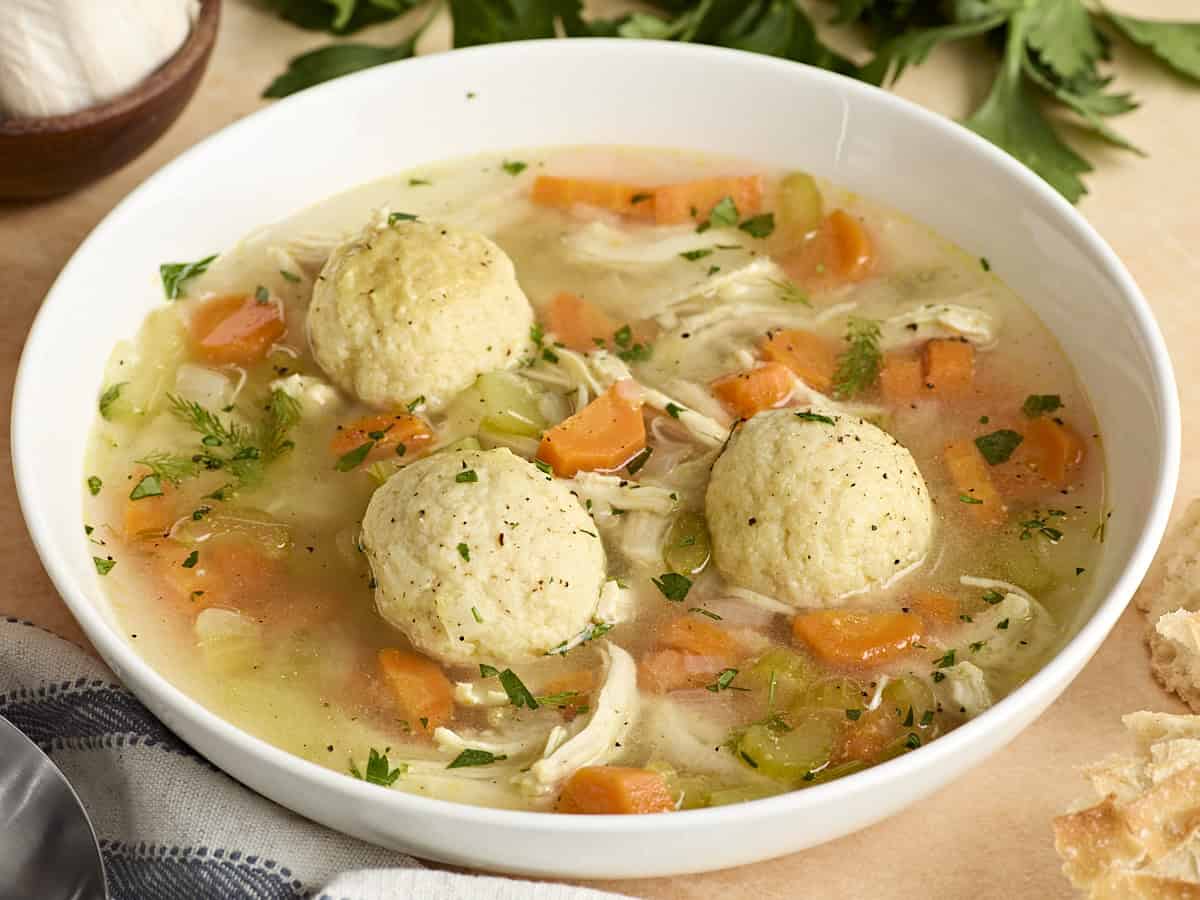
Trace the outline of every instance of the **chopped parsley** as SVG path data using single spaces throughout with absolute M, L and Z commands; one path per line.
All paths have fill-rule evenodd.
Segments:
M 1052 413 L 1062 408 L 1063 404 L 1060 395 L 1055 394 L 1043 395 L 1030 394 L 1025 400 L 1022 406 L 1023 413 L 1030 418 L 1035 418 L 1041 415 Z
M 817 422 L 830 425 L 836 425 L 836 421 L 832 417 L 808 411 L 795 412 L 795 416 L 801 420 Z
M 530 339 L 537 347 L 541 347 L 544 340 L 545 334 L 543 326 L 540 323 L 536 322 L 530 327 Z
M 868 390 L 875 384 L 882 366 L 882 353 L 880 347 L 880 324 L 874 320 L 852 316 L 847 321 L 845 340 L 847 346 L 838 357 L 834 377 L 834 395 L 840 399 L 848 399 Z
M 659 590 L 665 598 L 673 602 L 680 602 L 685 599 L 692 585 L 691 580 L 681 574 L 668 572 L 657 578 L 651 578 L 652 582 Z
M 688 612 L 700 614 L 717 621 L 721 621 L 723 617 L 716 613 L 700 607 L 690 607 Z
M 999 465 L 1009 460 L 1015 450 L 1023 442 L 1023 436 L 1018 432 L 1007 429 L 1002 429 L 976 438 L 974 442 L 977 447 L 989 465 Z
M 385 754 L 380 754 L 376 749 L 370 748 L 368 759 L 364 772 L 360 772 L 352 760 L 349 767 L 350 774 L 357 779 L 381 786 L 389 787 L 408 770 L 407 764 L 402 763 L 394 769 L 390 766 L 388 758 Z
M 979 261 L 983 271 L 987 272 L 991 272 L 991 265 L 987 257 L 980 257 Z
M 102 480 L 97 476 L 93 475 L 88 477 L 86 482 L 89 492 L 93 496 L 97 496 L 102 488 Z
M 559 362 L 559 356 L 550 347 L 543 347 L 541 353 L 541 358 L 546 361 L 553 364 Z
M 909 733 L 905 739 L 904 744 L 909 749 L 918 749 L 921 745 L 921 738 L 915 733 Z
M 280 269 L 279 274 L 287 281 L 293 283 L 298 283 L 302 280 L 300 276 L 287 270 Z
M 109 558 L 93 557 L 93 561 L 97 572 L 101 575 L 107 575 L 116 564 L 115 560 Z
M 129 496 L 130 500 L 138 500 L 151 497 L 162 496 L 164 493 L 159 476 L 152 473 L 142 477 L 132 490 Z
M 681 252 L 679 256 L 688 261 L 696 261 L 711 255 L 714 251 L 710 248 L 702 248 L 693 250 Z
M 419 178 L 408 178 L 408 184 L 410 187 L 423 186 L 429 186 L 433 183 L 427 179 Z
M 457 473 L 454 479 L 456 483 L 477 483 L 479 479 L 477 473 L 472 469 L 466 469 Z
M 536 458 L 534 461 L 535 466 L 541 471 L 548 476 L 553 476 L 553 469 L 550 463 L 544 461 Z
M 629 324 L 625 324 L 615 331 L 613 335 L 613 340 L 617 347 L 617 356 L 624 361 L 629 362 L 643 361 L 651 357 L 651 348 L 648 344 L 634 343 L 632 330 Z
M 165 263 L 160 265 L 159 270 L 165 294 L 168 300 L 173 300 L 183 296 L 183 287 L 186 282 L 204 273 L 218 255 L 214 254 L 197 261 L 181 263 Z
M 954 666 L 956 661 L 956 652 L 954 649 L 950 649 L 941 657 L 934 660 L 934 664 L 939 668 L 946 668 Z
M 1004 595 L 1000 592 L 996 590 L 987 590 L 982 596 L 982 600 L 990 605 L 994 605 L 998 604 L 1004 600 Z
M 1007 630 L 1009 627 L 1010 619 L 1006 618 L 998 623 L 996 627 L 999 630 Z
M 730 688 L 739 671 L 735 668 L 726 668 L 720 672 L 716 679 L 712 684 L 706 685 L 706 689 L 711 692 L 716 693 Z
M 538 702 L 516 674 L 510 669 L 506 669 L 499 673 L 499 680 L 512 705 L 518 709 L 525 708 L 536 710 L 539 706 Z
M 1051 543 L 1058 543 L 1064 535 L 1060 530 L 1049 525 L 1046 518 L 1035 513 L 1030 518 L 1019 523 L 1022 530 L 1019 535 L 1020 540 L 1031 540 L 1036 534 L 1048 539 Z M 1053 515 L 1052 511 L 1049 515 Z
M 505 160 L 502 164 L 502 169 L 508 174 L 515 177 L 520 174 L 528 168 L 528 164 L 522 161 L 513 161 Z
M 683 407 L 671 402 L 666 403 L 665 411 L 673 418 L 678 419 L 683 411 L 687 410 Z
M 846 709 L 845 712 L 846 718 L 852 721 L 856 721 L 859 720 L 862 714 L 863 710 L 859 708 L 852 709 Z
M 199 554 L 198 550 L 192 550 L 187 557 L 181 564 L 183 568 L 194 568 L 198 562 Z
M 388 215 L 387 224 L 392 225 L 406 221 L 418 221 L 418 215 L 401 212 L 393 212 Z
M 636 475 L 649 459 L 653 452 L 653 448 L 647 446 L 632 458 L 626 465 L 626 470 L 630 476 Z
M 506 755 L 497 755 L 485 750 L 466 748 L 456 758 L 446 766 L 450 769 L 487 765 L 507 759 Z
M 651 193 L 643 192 L 634 193 L 630 198 L 630 203 L 634 205 L 644 202 L 651 199 L 653 195 Z
M 972 497 L 966 494 L 960 494 L 958 498 L 962 503 L 974 505 L 982 504 L 985 502 L 978 498 Z
M 564 655 L 572 649 L 605 634 L 613 628 L 612 624 L 601 622 L 592 622 L 581 633 L 574 638 L 563 642 L 549 649 L 545 655 Z
M 476 607 L 472 605 L 471 609 L 471 613 L 473 618 L 477 623 L 482 624 L 484 620 Z
M 457 546 L 457 552 L 464 561 L 470 561 L 470 547 L 465 543 L 460 542 Z
M 697 232 L 703 232 L 713 227 L 732 227 L 738 224 L 739 212 L 733 199 L 729 196 L 725 196 L 713 206 L 708 219 L 697 228 Z
M 406 408 L 409 413 L 412 413 L 425 404 L 426 400 L 425 395 L 421 395 L 416 398 L 407 404 Z
M 349 472 L 361 465 L 374 447 L 376 442 L 372 440 L 368 440 L 342 455 L 335 464 L 335 470 L 341 472 Z
M 742 231 L 757 239 L 764 239 L 768 237 L 774 232 L 775 224 L 773 213 L 764 213 L 750 218 L 742 222 L 738 227 Z
M 111 409 L 113 405 L 118 399 L 127 382 L 120 382 L 107 387 L 101 394 L 98 401 L 98 409 L 101 416 L 106 420 L 110 420 Z
M 270 296 L 268 289 L 264 286 L 260 284 L 256 288 L 254 297 L 257 303 L 262 304 L 268 303 Z

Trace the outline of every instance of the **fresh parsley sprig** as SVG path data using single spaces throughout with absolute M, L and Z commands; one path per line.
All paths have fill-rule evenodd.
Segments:
M 908 0 L 838 0 L 833 26 L 855 26 L 866 33 L 874 55 L 861 66 L 825 45 L 812 18 L 797 3 L 774 0 L 650 0 L 660 13 L 636 12 L 613 19 L 584 18 L 582 0 L 449 0 L 455 47 L 557 36 L 656 39 L 717 45 L 797 61 L 880 84 L 894 82 L 908 67 L 922 64 L 938 45 L 971 39 L 1002 48 L 990 93 L 964 123 L 1030 167 L 1074 203 L 1087 191 L 1082 179 L 1092 165 L 1063 139 L 1061 124 L 1043 114 L 1038 97 L 1064 109 L 1077 124 L 1120 149 L 1142 153 L 1109 125 L 1108 121 L 1137 107 L 1132 95 L 1111 89 L 1109 44 L 1121 36 L 1184 78 L 1200 83 L 1200 22 L 1150 21 L 1118 14 L 1099 3 L 1092 9 L 1082 0 L 966 0 L 939 3 Z M 264 92 L 267 97 L 282 97 L 343 74 L 413 56 L 416 42 L 444 0 L 270 0 L 282 16 L 305 27 L 343 34 L 424 6 L 430 13 L 409 39 L 386 47 L 354 42 L 324 46 L 295 58 Z M 744 229 L 753 236 L 768 223 L 749 221 Z

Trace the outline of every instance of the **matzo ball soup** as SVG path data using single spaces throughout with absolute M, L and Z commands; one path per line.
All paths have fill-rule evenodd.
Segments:
M 291 753 L 384 787 L 473 804 L 575 813 L 651 813 L 732 803 L 808 787 L 913 751 L 985 710 L 1035 672 L 1069 631 L 1104 537 L 1103 454 L 1090 405 L 1054 337 L 981 261 L 905 217 L 808 175 L 680 152 L 585 147 L 518 151 L 424 167 L 356 189 L 261 230 L 212 258 L 161 267 L 166 300 L 110 358 L 85 473 L 86 535 L 112 605 L 132 644 L 167 677 L 227 720 Z

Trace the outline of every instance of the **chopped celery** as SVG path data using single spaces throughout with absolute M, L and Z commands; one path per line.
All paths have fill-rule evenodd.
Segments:
M 780 780 L 794 782 L 828 765 L 838 733 L 839 723 L 833 715 L 816 710 L 799 713 L 786 720 L 779 716 L 750 726 L 737 738 L 737 754 L 743 762 L 766 776 Z
M 194 625 L 194 633 L 206 665 L 212 673 L 226 674 L 251 668 L 261 662 L 262 653 L 261 626 L 253 620 L 234 611 L 216 608 L 202 610 L 197 616 Z
M 158 409 L 168 392 L 174 389 L 176 371 L 186 352 L 186 334 L 184 326 L 174 309 L 163 309 L 150 314 L 141 328 L 135 347 L 124 341 L 116 347 L 109 361 L 106 385 L 124 383 L 119 394 L 108 406 L 108 418 L 114 421 L 125 421 L 135 416 L 149 416 Z
M 794 172 L 784 177 L 779 186 L 776 216 L 780 229 L 792 237 L 801 237 L 815 230 L 820 226 L 823 216 L 823 202 L 820 190 L 812 176 L 801 172 Z
M 292 536 L 289 528 L 263 511 L 246 507 L 217 511 L 210 506 L 200 505 L 174 528 L 172 537 L 186 544 L 198 544 L 212 540 L 229 539 L 250 540 L 269 557 L 280 559 L 286 556 L 292 545 Z
M 882 690 L 881 707 L 897 717 L 903 727 L 925 730 L 933 726 L 937 704 L 931 687 L 923 680 L 911 675 L 903 675 L 890 680 Z
M 454 441 L 438 448 L 436 452 L 476 451 L 482 449 L 480 442 L 475 436 L 467 436 Z
M 835 780 L 865 769 L 869 766 L 863 760 L 849 760 L 844 762 L 830 765 L 815 774 L 811 779 L 804 784 L 818 784 Z
M 802 698 L 803 706 L 813 708 L 835 710 L 851 710 L 864 708 L 870 700 L 870 693 L 863 683 L 849 677 L 835 676 L 818 681 L 811 685 Z
M 777 786 L 758 784 L 747 784 L 738 786 L 715 789 L 709 792 L 706 806 L 721 806 L 761 799 L 779 794 L 781 789 Z
M 781 647 L 776 647 L 766 652 L 748 667 L 743 668 L 738 684 L 761 691 L 766 695 L 770 709 L 775 709 L 791 707 L 820 675 L 815 663 L 806 655 Z
M 705 519 L 702 515 L 692 512 L 683 512 L 676 516 L 666 536 L 663 547 L 663 558 L 670 570 L 681 575 L 692 575 L 700 573 L 708 564 L 710 557 L 710 541 Z
M 511 373 L 501 371 L 482 374 L 477 380 L 475 386 L 480 394 L 483 415 L 482 425 L 492 431 L 528 437 L 537 437 L 546 426 L 541 410 L 538 393 L 526 381 Z

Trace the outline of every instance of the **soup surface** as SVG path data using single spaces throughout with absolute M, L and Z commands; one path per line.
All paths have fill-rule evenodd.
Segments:
M 656 812 L 725 804 L 807 787 L 912 751 L 979 714 L 1031 675 L 1068 634 L 1103 537 L 1103 456 L 1089 404 L 1054 338 L 981 261 L 894 212 L 803 174 L 686 153 L 616 148 L 555 148 L 452 161 L 366 185 L 262 229 L 203 264 L 163 266 L 168 298 L 110 358 L 84 479 L 87 538 L 116 616 L 139 652 L 183 690 L 240 727 L 301 757 L 386 787 L 469 803 L 565 812 Z

